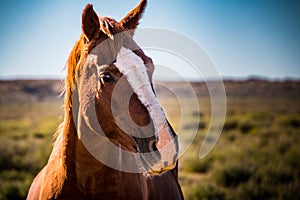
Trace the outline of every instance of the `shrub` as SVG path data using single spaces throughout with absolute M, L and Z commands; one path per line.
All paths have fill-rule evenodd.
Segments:
M 282 125 L 291 127 L 295 128 L 299 128 L 300 126 L 300 117 L 298 116 L 288 116 L 285 118 L 283 118 L 281 124 L 282 122 Z
M 204 129 L 206 127 L 206 123 L 205 122 L 201 122 L 200 120 L 198 127 L 200 129 Z
M 232 133 L 230 134 L 229 134 L 227 138 L 228 138 L 229 141 L 234 142 L 236 139 L 236 135 Z
M 253 124 L 249 122 L 246 122 L 242 124 L 239 128 L 243 134 L 244 132 L 245 134 L 250 132 L 254 127 L 254 125 Z
M 256 199 L 270 199 L 273 195 L 274 197 L 274 189 L 269 187 L 269 185 L 260 184 L 250 181 L 249 184 L 244 184 L 238 188 L 237 199 L 249 200 Z
M 289 150 L 285 155 L 283 158 L 283 162 L 287 165 L 294 169 L 298 169 L 299 171 L 299 175 L 300 173 L 300 161 L 299 157 L 300 159 L 300 154 L 299 147 L 296 147 L 296 145 L 290 149 Z
M 24 171 L 8 170 L 4 171 L 1 171 L 0 178 L 0 186 L 1 184 L 0 191 L 0 199 L 11 199 L 16 200 L 21 199 L 25 199 L 26 197 L 27 192 L 33 178 L 34 177 L 30 174 Z
M 238 127 L 238 121 L 236 120 L 226 120 L 223 127 L 223 130 L 227 131 L 235 129 Z
M 207 200 L 221 200 L 225 199 L 225 192 L 219 189 L 214 186 L 210 185 L 207 185 L 203 186 L 199 184 L 195 185 L 194 185 L 191 190 L 187 199 L 196 200 L 206 199 Z
M 212 159 L 204 159 L 200 160 L 197 156 L 196 158 L 187 160 L 184 166 L 184 170 L 189 172 L 193 172 L 206 173 L 212 166 Z
M 188 129 L 186 130 L 193 129 L 191 130 L 196 129 L 204 129 L 206 127 L 206 123 L 201 121 L 200 122 L 196 123 L 198 122 L 193 122 L 189 124 L 186 124 L 184 127 L 184 129 Z
M 25 158 L 28 152 L 28 148 L 20 145 L 18 145 L 11 143 L 9 147 L 5 149 L 6 148 L 0 148 L 0 170 L 12 169 L 23 170 L 29 170 L 31 166 L 31 163 L 26 162 Z
M 264 173 L 265 182 L 269 184 L 277 184 L 275 185 L 284 184 L 292 183 L 294 178 L 293 173 L 290 167 L 286 165 L 279 165 L 281 166 L 268 167 L 268 170 Z
M 45 134 L 40 132 L 36 132 L 33 134 L 35 138 L 40 139 L 44 138 L 45 136 Z
M 234 187 L 249 180 L 250 177 L 254 171 L 253 167 L 249 166 L 239 165 L 233 165 L 229 166 L 226 166 L 222 169 L 218 171 L 215 173 L 215 177 L 217 184 L 222 186 L 229 187 Z

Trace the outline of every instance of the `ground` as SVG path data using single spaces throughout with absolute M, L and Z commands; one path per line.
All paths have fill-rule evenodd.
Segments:
M 201 109 L 197 110 L 195 106 L 190 106 L 185 112 L 185 124 L 180 124 L 181 120 L 179 103 L 173 95 L 158 87 L 157 94 L 173 127 L 177 130 L 181 129 L 180 136 L 191 133 L 196 127 L 197 135 L 190 147 L 179 160 L 179 180 L 186 199 L 300 199 L 300 103 L 300 82 L 294 81 L 273 82 L 253 79 L 244 81 L 224 81 L 227 95 L 227 106 L 226 119 L 221 136 L 212 152 L 203 159 L 199 159 L 198 154 L 210 121 L 211 114 L 209 94 L 204 83 L 192 83 L 195 92 Z M 51 151 L 53 140 L 53 135 L 62 119 L 63 113 L 63 97 L 58 97 L 61 91 L 62 82 L 51 80 L 24 80 L 22 81 L 0 81 L 0 199 L 24 199 L 33 178 L 46 162 Z M 162 83 L 176 90 L 180 97 L 189 102 L 191 97 L 185 91 L 182 83 Z

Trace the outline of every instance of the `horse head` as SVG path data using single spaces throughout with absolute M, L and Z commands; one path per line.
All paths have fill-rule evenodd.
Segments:
M 175 167 L 178 153 L 178 145 L 176 135 L 168 122 L 164 113 L 156 97 L 152 83 L 152 75 L 154 70 L 154 66 L 151 58 L 146 55 L 133 39 L 134 31 L 137 27 L 139 21 L 146 6 L 146 0 L 142 0 L 137 7 L 127 14 L 122 20 L 118 21 L 108 17 L 99 17 L 95 12 L 92 5 L 87 5 L 84 10 L 82 16 L 82 35 L 75 45 L 69 58 L 69 63 L 75 63 L 74 68 L 68 67 L 68 80 L 71 86 L 72 96 L 72 106 L 74 118 L 78 129 L 80 139 L 94 142 L 92 146 L 97 146 L 98 150 L 102 144 L 95 142 L 96 138 L 92 135 L 102 135 L 109 139 L 105 143 L 110 143 L 121 150 L 137 156 L 140 162 L 142 167 L 147 174 L 154 175 L 161 174 Z M 114 156 L 112 152 L 106 152 L 110 158 Z M 104 144 L 101 148 L 106 148 Z

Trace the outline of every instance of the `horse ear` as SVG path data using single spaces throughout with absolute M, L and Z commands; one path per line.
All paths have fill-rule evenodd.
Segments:
M 128 30 L 132 30 L 134 34 L 134 30 L 135 30 L 139 23 L 140 18 L 141 18 L 143 13 L 145 9 L 147 4 L 147 0 L 141 0 L 141 1 L 138 6 L 131 11 L 119 22 L 124 28 Z
M 93 9 L 93 5 L 92 4 L 88 4 L 83 11 L 82 16 L 82 28 L 83 32 L 90 41 L 94 36 L 96 32 L 100 29 L 100 25 L 98 16 Z

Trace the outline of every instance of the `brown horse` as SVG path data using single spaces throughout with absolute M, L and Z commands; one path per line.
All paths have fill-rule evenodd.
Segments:
M 98 16 L 94 11 L 92 5 L 87 5 L 82 14 L 82 34 L 73 48 L 69 56 L 65 92 L 65 112 L 64 121 L 57 131 L 57 138 L 47 164 L 40 172 L 34 180 L 29 191 L 27 199 L 179 199 L 183 198 L 177 175 L 178 170 L 177 165 L 178 144 L 176 135 L 167 120 L 156 98 L 152 88 L 152 75 L 154 68 L 151 58 L 147 57 L 133 40 L 134 31 L 146 7 L 146 0 L 142 0 L 137 7 L 130 12 L 119 22 L 111 18 Z

